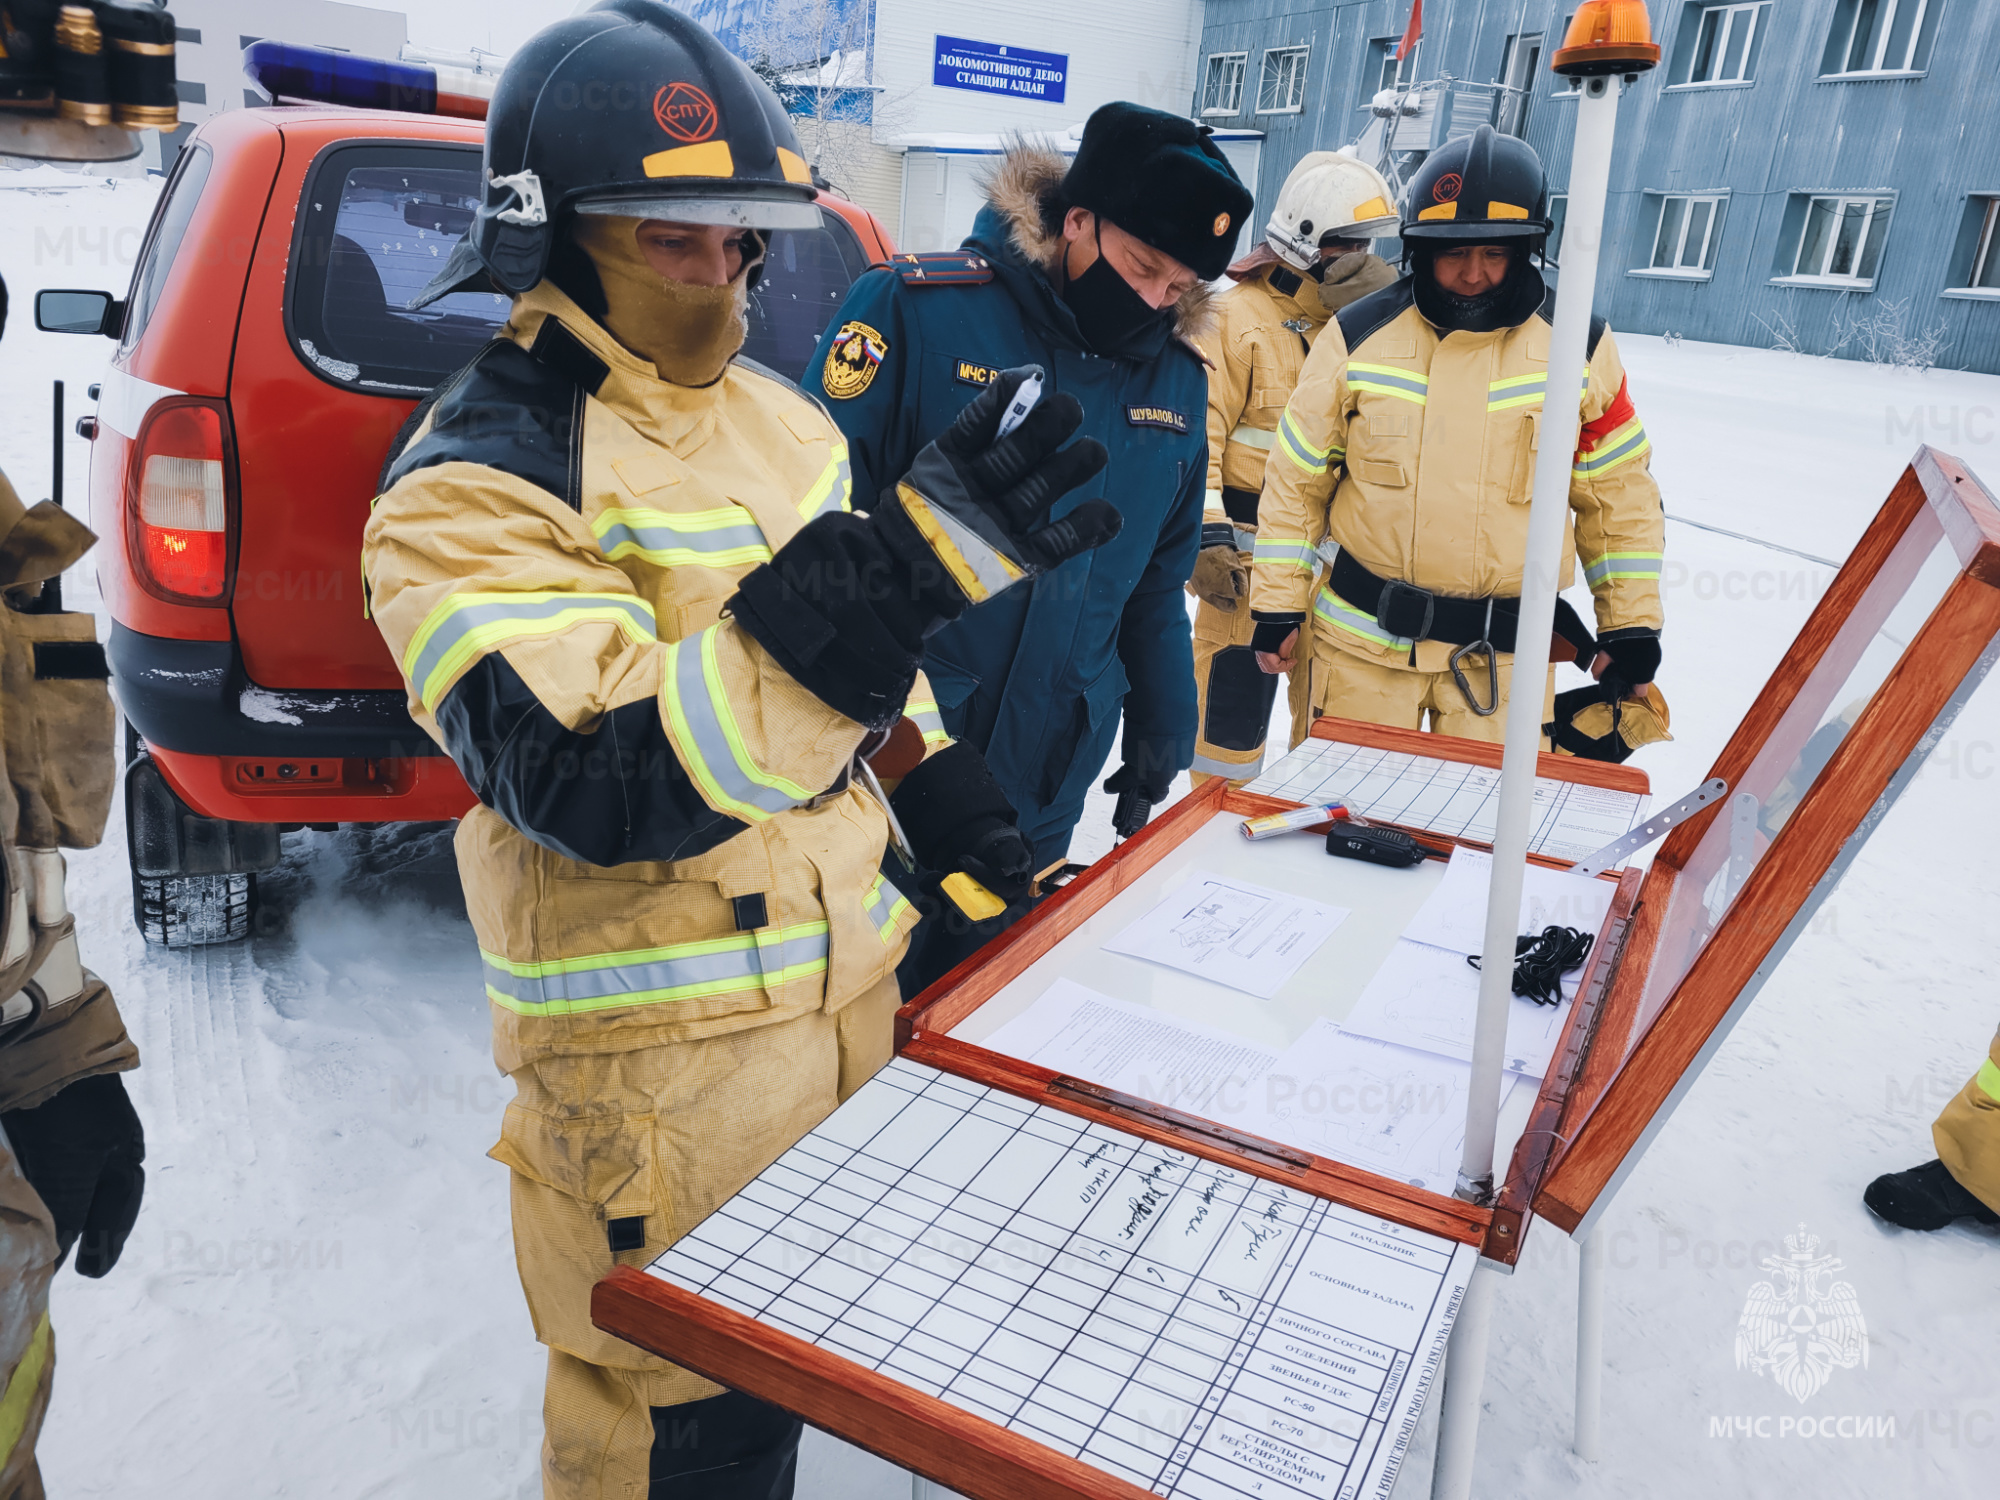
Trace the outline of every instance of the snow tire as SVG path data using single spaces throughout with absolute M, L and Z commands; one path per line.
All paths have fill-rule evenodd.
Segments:
M 239 941 L 248 936 L 256 904 L 256 882 L 253 874 L 224 874 L 159 878 L 133 877 L 135 920 L 147 943 L 175 949 Z

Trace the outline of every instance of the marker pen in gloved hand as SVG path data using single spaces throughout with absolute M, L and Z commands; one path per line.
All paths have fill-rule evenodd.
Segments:
M 1003 415 L 996 432 L 995 441 L 1005 437 L 1019 427 L 1039 400 L 1044 388 L 1044 377 L 1039 368 L 1031 367 L 1034 371 L 1019 386 L 1012 401 Z

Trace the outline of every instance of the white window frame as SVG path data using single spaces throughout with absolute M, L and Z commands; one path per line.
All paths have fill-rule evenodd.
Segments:
M 1211 53 L 1206 60 L 1203 84 L 1203 97 L 1200 112 L 1201 117 L 1235 116 L 1242 113 L 1242 99 L 1247 71 L 1247 50 Z M 1221 101 L 1210 102 L 1212 85 L 1223 75 L 1230 63 L 1235 64 L 1234 89 L 1226 108 Z
M 1551 194 L 1549 200 L 1549 217 L 1555 226 L 1545 242 L 1544 261 L 1559 270 L 1562 238 L 1566 230 L 1566 218 L 1569 194 L 1565 191 Z
M 1407 56 L 1399 63 L 1394 56 L 1403 39 L 1399 36 L 1370 38 L 1372 56 L 1373 47 L 1380 47 L 1382 51 L 1374 88 L 1368 91 L 1370 98 L 1363 101 L 1364 109 L 1375 94 L 1385 89 L 1404 89 L 1418 81 L 1417 65 L 1422 51 L 1423 41 L 1420 37 Z
M 1842 67 L 1820 76 L 1828 78 L 1862 78 L 1874 76 L 1912 76 L 1927 70 L 1928 60 L 1925 68 L 1915 67 L 1913 60 L 1931 10 L 1942 8 L 1943 0 L 1856 0 L 1846 37 L 1840 50 Z M 1887 11 L 1872 58 L 1862 67 L 1848 66 L 1866 9 L 1871 4 Z M 1896 15 L 1905 5 L 1915 10 L 1902 57 L 1893 61 L 1887 54 Z
M 1980 237 L 1967 278 L 1966 286 L 1957 290 L 1983 295 L 2000 296 L 2000 195 L 1985 197 L 1986 208 Z M 1982 285 L 1982 272 L 1993 277 L 1992 285 Z
M 1546 34 L 1540 31 L 1511 34 L 1507 40 L 1497 83 L 1507 90 L 1502 96 L 1500 113 L 1510 127 L 1505 133 L 1524 138 L 1541 59 L 1546 55 Z M 1524 70 L 1518 67 L 1524 49 L 1522 43 L 1533 42 L 1534 61 Z M 1512 81 L 1518 72 L 1521 82 Z
M 1660 194 L 1660 213 L 1651 242 L 1646 248 L 1644 265 L 1631 268 L 1631 274 L 1661 278 L 1705 281 L 1713 278 L 1713 259 L 1719 246 L 1720 227 L 1726 211 L 1729 195 L 1725 192 L 1674 192 Z M 1670 264 L 1658 265 L 1661 241 L 1667 231 L 1669 214 L 1674 203 L 1681 205 Z M 1696 204 L 1707 204 L 1708 212 L 1703 223 L 1702 238 L 1690 262 L 1688 239 Z
M 1851 205 L 1869 205 L 1862 236 L 1855 248 L 1855 265 L 1864 261 L 1874 236 L 1885 235 L 1895 204 L 1894 196 L 1875 193 L 1803 193 L 1796 195 L 1806 200 L 1806 210 L 1793 253 L 1793 272 L 1772 279 L 1779 284 L 1867 290 L 1873 287 L 1876 277 L 1833 274 L 1824 269 L 1831 261 L 1839 240 L 1838 226 Z M 1805 270 L 1799 266 L 1811 228 L 1814 205 L 1830 203 L 1833 231 L 1828 236 L 1819 269 Z M 1877 247 L 1876 261 L 1879 268 L 1881 249 Z
M 1304 96 L 1311 55 L 1311 43 L 1304 43 L 1264 49 L 1260 66 L 1259 88 L 1255 113 L 1261 115 L 1302 113 Z M 1284 82 L 1284 67 L 1295 57 L 1298 63 L 1292 76 L 1293 87 L 1289 91 L 1291 97 L 1285 102 L 1266 105 L 1267 84 Z M 1274 61 L 1279 71 L 1274 75 Z
M 1732 0 L 1728 3 L 1702 6 L 1688 65 L 1688 76 L 1679 82 L 1675 87 L 1709 87 L 1750 83 L 1755 79 L 1749 72 L 1750 59 L 1759 39 L 1759 32 L 1766 24 L 1766 0 Z M 1747 29 L 1739 55 L 1739 71 L 1732 77 L 1721 76 L 1720 69 L 1728 54 L 1727 42 L 1730 32 L 1747 15 Z M 1711 60 L 1715 70 L 1709 77 L 1701 78 L 1694 76 L 1700 53 L 1700 38 L 1711 17 L 1715 17 L 1716 43 Z
M 1557 75 L 1557 85 L 1552 92 L 1554 97 L 1574 99 L 1580 97 L 1582 80 L 1579 76 Z M 1575 10 L 1569 10 L 1563 14 L 1558 34 L 1560 38 L 1548 52 L 1550 57 L 1561 47 L 1575 18 Z

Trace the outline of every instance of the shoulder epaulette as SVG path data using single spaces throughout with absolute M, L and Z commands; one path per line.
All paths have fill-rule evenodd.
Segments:
M 945 252 L 899 254 L 891 258 L 888 264 L 906 286 L 974 285 L 991 281 L 994 274 L 989 261 L 979 254 L 962 250 Z
M 1607 320 L 1594 314 L 1590 319 L 1587 343 L 1586 360 L 1593 358 L 1604 334 L 1608 328 Z M 1553 327 L 1557 291 L 1552 285 L 1548 290 L 1537 315 Z
M 1335 315 L 1345 348 L 1351 352 L 1364 341 L 1399 316 L 1414 303 L 1414 277 L 1406 275 L 1396 282 L 1343 307 Z

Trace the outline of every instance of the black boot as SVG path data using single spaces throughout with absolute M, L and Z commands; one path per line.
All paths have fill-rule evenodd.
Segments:
M 1921 1166 L 1876 1178 L 1864 1192 L 1864 1204 L 1880 1218 L 1904 1228 L 1923 1231 L 1938 1230 L 1965 1216 L 1985 1225 L 2000 1224 L 2000 1216 L 1958 1183 L 1940 1160 L 1935 1159 Z
M 788 1413 L 739 1392 L 730 1391 L 718 1396 L 677 1406 L 652 1408 L 655 1436 L 651 1455 L 649 1493 L 652 1500 L 792 1500 L 802 1423 Z

